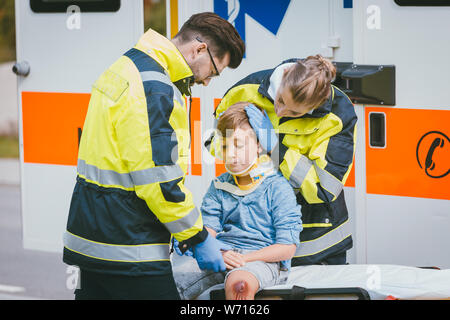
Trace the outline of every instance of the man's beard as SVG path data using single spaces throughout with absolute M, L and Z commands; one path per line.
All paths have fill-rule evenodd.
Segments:
M 196 64 L 189 65 L 189 66 L 192 72 L 194 77 L 194 82 L 193 80 L 190 84 L 191 87 L 195 84 L 201 85 L 203 82 L 203 80 L 199 80 L 198 77 L 199 71 L 197 65 L 198 64 Z

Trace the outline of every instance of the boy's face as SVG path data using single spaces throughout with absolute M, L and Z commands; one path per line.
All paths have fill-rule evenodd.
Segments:
M 257 140 L 256 134 L 250 126 L 244 126 L 244 127 L 233 130 L 227 136 L 224 147 L 225 163 L 230 170 L 234 172 L 239 172 L 244 170 L 249 167 L 262 150 L 262 149 Z

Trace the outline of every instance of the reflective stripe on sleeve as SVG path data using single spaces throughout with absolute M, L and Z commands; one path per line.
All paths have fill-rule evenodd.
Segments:
M 169 244 L 155 244 L 133 245 L 114 245 L 91 241 L 75 235 L 67 231 L 64 234 L 64 245 L 67 249 L 82 255 L 97 259 L 110 261 L 123 262 L 147 262 L 154 261 L 169 260 L 169 255 L 170 249 Z
M 78 159 L 78 172 L 89 180 L 97 182 L 103 185 L 117 185 L 126 188 L 132 188 L 135 186 L 143 185 L 161 182 L 165 182 L 177 179 L 183 177 L 184 173 L 179 165 L 159 166 L 142 170 L 134 171 L 130 173 L 119 173 L 112 170 L 108 170 L 100 169 L 96 166 L 87 164 L 84 160 Z
M 302 155 L 300 159 L 298 161 L 294 169 L 291 173 L 289 180 L 289 181 L 293 188 L 300 188 L 302 183 L 306 176 L 312 165 L 312 161 L 307 158 L 307 157 Z
M 152 183 L 174 180 L 183 177 L 184 173 L 179 165 L 169 165 L 167 166 L 163 166 L 155 167 L 138 171 L 131 172 L 130 174 L 135 185 L 144 185 Z
M 320 237 L 316 239 L 308 241 L 301 242 L 296 251 L 293 257 L 301 257 L 313 255 L 323 251 L 335 245 L 350 236 L 352 232 L 351 226 L 348 220 L 342 224 L 338 227 L 332 230 Z
M 321 186 L 331 193 L 335 196 L 337 197 L 339 195 L 343 188 L 343 186 L 342 182 L 325 170 L 321 168 L 314 162 L 314 165 L 318 176 L 320 181 Z
M 293 188 L 299 189 L 313 164 L 320 182 L 320 185 L 325 189 L 337 197 L 343 189 L 343 185 L 341 181 L 340 181 L 324 169 L 320 168 L 315 161 L 310 161 L 307 157 L 302 155 L 298 161 L 295 167 L 290 176 L 289 181 Z
M 93 165 L 87 164 L 84 160 L 78 159 L 77 169 L 78 173 L 84 176 L 89 180 L 97 182 L 103 185 L 116 185 L 121 186 L 125 188 L 133 188 L 134 186 L 133 182 L 129 173 L 119 173 L 112 170 L 108 170 L 100 169 Z
M 200 213 L 197 208 L 194 208 L 191 212 L 182 218 L 181 218 L 177 220 L 165 223 L 163 223 L 164 225 L 169 231 L 172 234 L 178 233 L 189 229 L 193 227 L 195 224 L 197 220 L 200 215 Z
M 168 77 L 163 73 L 155 71 L 145 71 L 140 73 L 141 77 L 143 82 L 150 81 L 157 81 L 165 83 L 170 86 L 172 86 L 172 83 Z
M 160 72 L 154 71 L 145 71 L 140 73 L 142 81 L 144 82 L 149 81 L 158 81 L 166 84 L 172 87 L 174 91 L 174 99 L 176 100 L 183 106 L 184 99 L 183 98 L 181 93 L 177 87 L 171 82 L 169 77 L 165 74 Z

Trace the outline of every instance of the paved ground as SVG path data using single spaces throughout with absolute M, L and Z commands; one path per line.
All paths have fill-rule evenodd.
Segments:
M 20 185 L 20 163 L 19 159 L 1 159 L 0 157 L 0 185 L 16 185 L 16 186 Z
M 20 187 L 12 185 L 0 185 L 0 300 L 9 299 L 55 299 L 62 300 L 73 299 L 73 291 L 68 289 L 66 283 L 70 283 L 70 276 L 67 272 L 67 267 L 62 261 L 62 254 L 58 253 L 48 253 L 22 249 L 22 233 L 20 205 Z

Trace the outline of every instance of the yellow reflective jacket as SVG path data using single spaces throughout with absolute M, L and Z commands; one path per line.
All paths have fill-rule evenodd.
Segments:
M 230 106 L 241 101 L 251 102 L 265 109 L 279 137 L 279 144 L 270 157 L 279 165 L 279 169 L 297 193 L 297 198 L 302 207 L 303 230 L 300 237 L 302 242 L 293 261 L 293 265 L 316 263 L 326 258 L 344 251 L 352 246 L 351 233 L 344 196 L 343 187 L 352 167 L 355 148 L 357 118 L 352 103 L 344 93 L 334 86 L 328 101 L 310 113 L 298 118 L 278 118 L 274 109 L 274 99 L 282 78 L 283 70 L 299 59 L 291 59 L 285 61 L 275 68 L 254 73 L 244 78 L 228 90 L 215 111 L 216 118 Z M 209 149 L 213 155 L 218 147 L 213 139 Z
M 77 168 L 78 174 L 68 218 L 67 231 L 64 236 L 64 261 L 88 269 L 121 274 L 158 274 L 170 272 L 169 245 L 171 234 L 179 241 L 189 241 L 193 244 L 203 241 L 206 235 L 201 216 L 194 204 L 192 194 L 183 184 L 187 170 L 190 139 L 185 95 L 190 94 L 190 84 L 193 80 L 193 73 L 177 48 L 166 38 L 149 29 L 142 37 L 136 46 L 127 52 L 105 71 L 94 84 L 80 143 Z

